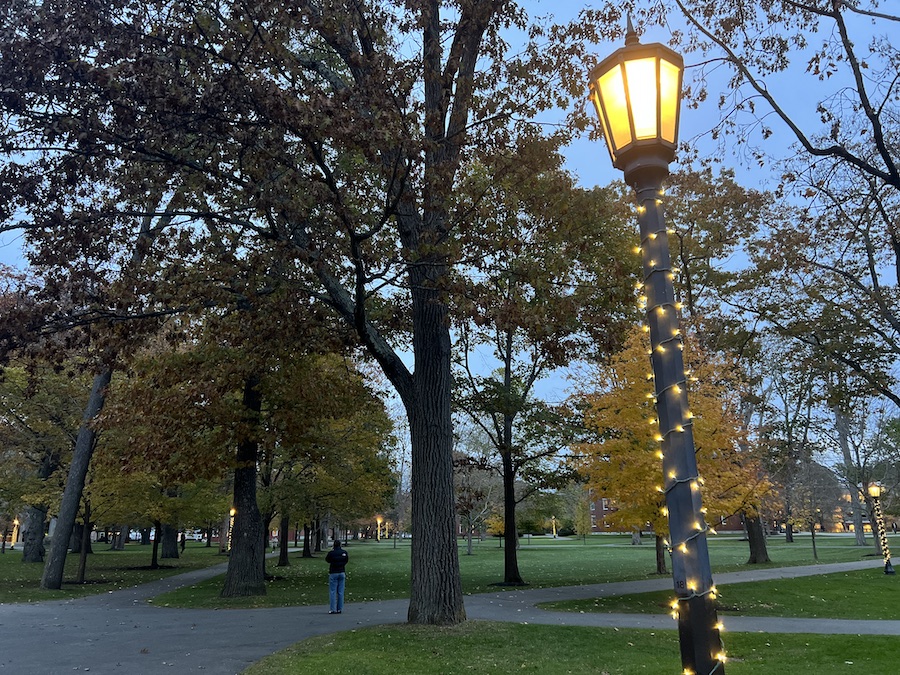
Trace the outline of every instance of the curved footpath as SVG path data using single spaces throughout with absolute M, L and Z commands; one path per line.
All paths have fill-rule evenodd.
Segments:
M 128 589 L 76 600 L 0 605 L 0 674 L 43 675 L 84 672 L 149 675 L 190 672 L 231 675 L 267 655 L 308 637 L 362 627 L 405 622 L 407 599 L 349 604 L 341 615 L 328 615 L 326 606 L 241 610 L 197 610 L 154 607 L 145 600 L 174 588 L 189 585 L 225 571 L 227 563 Z M 535 608 L 536 603 L 671 589 L 671 578 L 571 587 L 497 592 L 465 596 L 468 619 L 542 624 L 629 628 L 674 629 L 675 625 L 669 615 L 611 614 L 552 612 Z M 732 617 L 725 617 L 726 628 L 732 632 L 900 635 L 900 620 L 889 621 Z M 715 575 L 718 584 L 788 578 L 879 567 L 881 559 L 856 562 L 742 571 Z

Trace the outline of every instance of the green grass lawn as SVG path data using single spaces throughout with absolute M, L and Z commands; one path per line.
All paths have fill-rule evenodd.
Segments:
M 518 554 L 520 572 L 532 588 L 603 583 L 655 577 L 655 552 L 652 539 L 647 538 L 642 546 L 630 546 L 630 536 L 604 536 L 589 537 L 586 544 L 578 539 L 523 538 Z M 158 597 L 155 602 L 165 605 L 191 607 L 258 607 L 327 604 L 326 568 L 322 552 L 309 560 L 291 553 L 289 567 L 276 567 L 271 559 L 266 570 L 275 578 L 267 582 L 267 596 L 227 599 L 219 598 L 223 579 L 214 579 Z M 347 602 L 409 597 L 409 541 L 402 541 L 395 549 L 392 542 L 351 542 L 346 547 L 352 559 L 347 569 Z M 503 580 L 503 552 L 495 539 L 477 544 L 473 556 L 465 555 L 465 546 L 461 542 L 460 561 L 463 590 L 469 594 L 498 590 L 493 584 Z M 748 545 L 735 536 L 719 536 L 710 540 L 710 552 L 714 573 L 747 569 Z M 772 563 L 760 567 L 777 567 L 815 563 L 808 539 L 799 536 L 796 543 L 789 545 L 773 538 L 768 544 Z M 819 537 L 819 562 L 841 562 L 857 560 L 874 553 L 872 547 L 856 548 L 851 537 Z
M 8 549 L 0 557 L 0 603 L 25 602 L 71 598 L 101 593 L 145 583 L 171 575 L 206 567 L 227 561 L 225 557 L 218 554 L 218 547 L 207 548 L 203 543 L 188 542 L 185 552 L 177 559 L 159 559 L 160 569 L 150 571 L 151 549 L 150 545 L 128 544 L 124 551 L 110 551 L 108 544 L 98 543 L 93 544 L 93 552 L 88 557 L 84 584 L 74 584 L 78 563 L 78 554 L 69 554 L 66 559 L 62 588 L 58 590 L 41 590 L 39 586 L 44 564 L 23 563 L 21 549 Z
M 253 675 L 319 673 L 340 665 L 340 671 L 364 674 L 431 673 L 656 673 L 681 672 L 676 630 L 671 630 L 645 631 L 469 622 L 450 628 L 402 626 L 367 628 L 308 640 L 264 660 L 247 671 Z M 890 577 L 874 570 L 760 583 L 721 585 L 719 589 L 726 626 L 728 613 L 843 618 L 898 618 L 893 608 L 900 607 L 900 576 Z M 865 672 L 879 674 L 896 673 L 900 644 L 896 637 L 789 635 L 725 633 L 729 674 L 789 672 L 793 675 Z M 583 541 L 575 539 L 523 538 L 519 553 L 520 572 L 533 588 L 601 583 L 654 577 L 655 552 L 651 538 L 641 546 L 631 546 L 627 536 L 599 536 Z M 192 543 L 179 560 L 163 560 L 164 569 L 149 571 L 150 548 L 131 544 L 125 552 L 111 552 L 101 543 L 89 559 L 86 585 L 65 584 L 61 591 L 47 592 L 38 588 L 42 565 L 23 565 L 19 550 L 0 555 L 0 602 L 26 602 L 103 592 L 226 561 L 215 549 Z M 267 569 L 272 576 L 265 597 L 224 600 L 218 597 L 222 576 L 154 599 L 155 604 L 216 608 L 327 604 L 327 570 L 323 552 L 308 560 L 293 552 L 290 567 L 278 568 L 270 558 Z M 349 542 L 347 603 L 409 596 L 409 542 Z M 460 560 L 464 591 L 469 594 L 498 589 L 492 585 L 502 579 L 503 553 L 496 539 L 478 543 L 474 555 L 468 556 L 461 541 Z M 574 611 L 664 611 L 672 592 L 566 605 Z M 714 574 L 747 568 L 748 545 L 732 535 L 710 539 L 710 553 Z M 772 567 L 814 564 L 809 538 L 801 536 L 790 546 L 779 537 L 768 540 Z M 873 555 L 873 547 L 857 548 L 850 537 L 819 537 L 819 562 L 853 561 Z M 65 579 L 73 578 L 78 557 L 69 555 Z
M 327 672 L 350 672 L 368 675 L 401 675 L 435 673 L 443 675 L 521 673 L 594 673 L 612 675 L 681 673 L 677 631 L 624 630 L 477 622 L 469 622 L 450 628 L 408 626 L 375 627 L 313 638 L 266 658 L 245 671 L 246 675 L 309 675 Z M 900 648 L 896 637 L 739 634 L 726 634 L 727 668 L 729 675 L 788 673 L 792 675 L 828 675 L 862 673 L 882 675 L 896 674 Z
M 880 567 L 875 569 L 771 581 L 734 584 L 719 584 L 717 603 L 719 611 L 724 616 L 733 615 L 892 620 L 900 619 L 900 578 L 884 575 Z M 593 599 L 546 603 L 541 603 L 540 608 L 561 611 L 587 612 L 668 613 L 674 594 L 671 590 Z

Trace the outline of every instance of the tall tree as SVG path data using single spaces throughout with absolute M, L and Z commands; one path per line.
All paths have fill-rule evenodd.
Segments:
M 454 204 L 460 166 L 475 154 L 504 154 L 511 140 L 538 112 L 583 96 L 579 61 L 584 49 L 573 50 L 566 31 L 531 23 L 515 2 L 378 1 L 345 3 L 243 3 L 113 0 L 87 5 L 74 14 L 65 7 L 19 0 L 3 16 L 0 101 L 5 114 L 4 148 L 22 157 L 29 148 L 47 148 L 36 162 L 29 158 L 4 175 L 5 212 L 44 210 L 45 193 L 73 192 L 66 182 L 81 181 L 80 201 L 91 201 L 93 180 L 83 165 L 130 189 L 163 177 L 170 190 L 184 189 L 183 217 L 195 216 L 194 229 L 238 241 L 247 249 L 264 250 L 281 262 L 271 270 L 304 267 L 317 281 L 306 284 L 310 296 L 334 308 L 354 330 L 396 389 L 409 417 L 413 460 L 413 547 L 409 620 L 422 623 L 456 623 L 464 618 L 455 535 L 451 462 L 449 272 L 458 252 Z M 513 50 L 506 41 L 505 29 L 528 33 L 526 48 Z M 411 343 L 415 368 L 408 367 L 402 353 Z M 157 208 L 123 199 L 129 211 Z M 193 244 L 187 231 L 182 246 L 189 252 Z
M 595 493 L 612 498 L 617 509 L 606 519 L 640 531 L 649 523 L 656 533 L 658 548 L 668 528 L 664 497 L 660 491 L 662 482 L 661 455 L 658 444 L 658 423 L 653 404 L 652 378 L 647 376 L 649 340 L 644 331 L 635 329 L 630 334 L 624 350 L 611 359 L 609 366 L 600 372 L 597 391 L 583 393 L 585 426 L 596 435 L 596 441 L 578 445 L 581 467 Z M 720 356 L 713 355 L 687 340 L 685 347 L 685 362 L 689 369 L 694 434 L 699 470 L 704 482 L 704 507 L 709 511 L 708 522 L 737 513 L 769 487 L 761 477 L 757 461 L 740 437 L 744 433 L 739 414 L 739 377 L 732 362 Z
M 614 350 L 624 326 L 632 319 L 630 300 L 635 280 L 626 262 L 632 254 L 622 204 L 611 189 L 582 190 L 575 187 L 571 177 L 560 169 L 561 158 L 547 142 L 523 138 L 512 157 L 521 165 L 498 180 L 488 166 L 471 172 L 465 185 L 466 206 L 471 215 L 462 240 L 472 270 L 463 280 L 456 315 L 459 328 L 455 404 L 481 429 L 499 457 L 498 472 L 503 482 L 505 541 L 504 584 L 517 585 L 525 583 L 518 569 L 516 506 L 536 489 L 561 486 L 567 479 L 559 467 L 562 449 L 570 441 L 568 417 L 536 393 L 542 379 L 574 360 L 600 357 Z M 488 376 L 483 373 L 484 361 L 492 357 L 498 368 Z M 534 168 L 543 162 L 545 168 L 535 175 Z

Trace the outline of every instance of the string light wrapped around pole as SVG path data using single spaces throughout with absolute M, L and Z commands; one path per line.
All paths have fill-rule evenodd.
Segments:
M 895 574 L 891 559 L 891 554 L 888 543 L 881 503 L 882 490 L 881 485 L 877 483 L 873 483 L 868 487 L 868 492 L 872 500 L 875 520 L 878 530 L 879 544 L 884 562 L 884 573 L 890 575 Z
M 682 348 L 679 305 L 675 299 L 667 230 L 662 205 L 662 185 L 676 151 L 683 64 L 681 56 L 659 43 L 641 45 L 629 17 L 625 45 L 592 69 L 589 75 L 590 97 L 597 111 L 614 166 L 622 170 L 627 183 L 636 191 L 643 269 L 643 286 L 651 344 L 651 357 L 663 463 L 664 487 L 676 599 L 672 605 L 677 622 L 684 675 L 723 674 L 725 658 L 715 606 L 715 587 L 712 579 L 700 490 L 702 482 L 697 469 Z

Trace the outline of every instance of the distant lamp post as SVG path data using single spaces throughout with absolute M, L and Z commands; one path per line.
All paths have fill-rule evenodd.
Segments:
M 885 526 L 881 504 L 882 488 L 878 483 L 873 483 L 868 487 L 868 492 L 873 502 L 875 520 L 877 524 L 880 546 L 884 561 L 884 574 L 895 574 L 891 561 L 891 556 L 886 533 Z
M 629 17 L 624 48 L 619 49 L 589 72 L 590 97 L 599 116 L 613 165 L 623 171 L 626 182 L 636 191 L 644 276 L 642 300 L 646 301 L 660 441 L 663 458 L 664 491 L 669 525 L 674 584 L 677 598 L 673 604 L 678 622 L 683 674 L 723 674 L 725 657 L 720 638 L 706 536 L 707 528 L 702 511 L 700 491 L 701 480 L 697 469 L 687 391 L 688 374 L 684 370 L 679 312 L 680 304 L 675 301 L 667 232 L 661 204 L 662 186 L 677 146 L 683 63 L 681 56 L 660 43 L 641 45 Z
M 376 519 L 377 525 L 376 541 L 380 541 L 381 537 L 381 531 L 383 520 L 382 516 L 378 515 Z
M 552 534 L 553 538 L 557 538 L 557 535 L 556 520 L 555 516 L 551 516 Z
M 233 533 L 235 517 L 237 512 L 236 508 L 232 507 L 229 512 L 229 522 L 227 542 L 227 551 L 230 552 L 232 548 L 233 537 Z
M 20 522 L 17 517 L 13 521 L 13 527 L 11 543 L 11 549 L 15 549 L 15 545 L 18 539 L 19 528 Z

